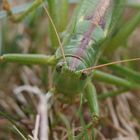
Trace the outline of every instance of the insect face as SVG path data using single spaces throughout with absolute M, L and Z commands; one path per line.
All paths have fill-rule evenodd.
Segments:
M 74 95 L 78 93 L 83 92 L 83 90 L 86 84 L 88 79 L 89 79 L 86 73 L 85 72 L 81 72 L 72 70 L 67 66 L 63 63 L 61 62 L 57 64 L 54 74 L 54 81 L 55 87 L 57 92 L 62 93 L 67 96 L 69 96 Z

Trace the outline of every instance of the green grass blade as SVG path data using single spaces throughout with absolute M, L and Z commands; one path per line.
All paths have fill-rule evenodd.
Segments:
M 57 17 L 58 19 L 57 14 L 58 10 L 57 5 L 57 1 L 55 0 L 51 1 L 53 0 L 47 0 L 48 4 L 48 9 L 51 19 L 52 17 L 53 23 L 54 23 L 57 30 L 58 32 L 58 22 Z M 51 44 L 52 47 L 57 48 L 59 46 L 59 42 L 58 41 L 57 36 L 53 27 L 52 23 L 49 21 L 49 25 L 47 26 L 49 26 L 48 31 L 49 37 Z M 56 11 L 55 9 L 56 7 Z
M 67 116 L 65 116 L 61 113 L 60 112 L 58 113 L 57 114 L 60 119 L 65 125 L 67 130 L 68 136 L 68 140 L 75 140 L 73 138 L 72 131 L 70 125 L 70 123 L 66 117 Z
M 126 2 L 126 0 L 116 0 L 112 1 L 114 2 L 114 9 L 112 13 L 112 17 L 110 27 L 109 32 L 111 35 L 113 31 L 114 33 L 114 29 L 115 31 L 116 29 L 120 24 L 120 22 L 118 24 L 118 19 L 120 21 L 121 20 L 122 16 L 123 13 L 125 8 Z
M 117 33 L 111 40 L 108 45 L 108 47 L 106 47 L 106 52 L 110 52 L 109 53 L 114 50 L 117 50 L 115 49 L 121 45 L 121 44 L 125 42 L 128 37 L 132 32 L 137 27 L 140 22 L 140 9 L 135 16 L 131 18 L 128 22 L 121 26 L 121 27 Z
M 111 66 L 107 66 L 114 71 L 116 73 L 126 78 L 126 79 L 130 79 L 128 80 L 135 82 L 139 82 L 140 84 L 140 73 L 133 70 L 127 67 L 120 65 L 109 65 Z M 108 61 L 103 59 L 100 59 L 99 62 L 104 63 L 108 63 Z
M 48 4 L 48 9 L 51 17 L 53 21 L 58 32 L 59 33 L 63 32 L 65 29 L 67 21 L 68 13 L 68 1 L 66 0 L 58 0 L 60 1 L 56 0 L 47 0 Z M 51 46 L 55 48 L 59 46 L 59 44 L 57 36 L 53 26 L 51 22 L 49 22 L 49 37 L 51 42 Z
M 79 114 L 81 126 L 83 127 L 83 133 L 82 138 L 83 136 L 85 140 L 89 140 L 89 137 L 87 131 L 88 131 L 86 127 L 86 125 L 84 121 L 82 112 L 80 110 Z
M 135 88 L 140 88 L 140 85 L 129 81 L 124 79 L 110 74 L 96 70 L 92 73 L 94 74 L 93 79 L 103 82 L 110 84 L 113 84 L 114 85 L 123 87 L 128 88 L 134 89 Z
M 0 116 L 4 117 L 6 119 L 13 125 L 14 125 L 19 132 L 23 134 L 22 135 L 24 136 L 24 138 L 28 139 L 28 136 L 25 132 L 25 131 L 20 128 L 15 122 L 13 118 L 11 118 L 11 116 L 7 114 L 7 113 L 0 110 Z
M 102 94 L 98 95 L 98 99 L 101 100 L 103 100 L 107 98 L 111 98 L 119 95 L 125 93 L 131 89 L 127 88 L 123 88 L 125 89 L 120 89 L 116 91 L 106 92 L 108 93 L 100 93 Z
M 81 140 L 85 134 L 85 130 L 83 127 L 83 129 L 80 134 L 78 134 L 75 138 L 75 140 Z M 94 124 L 90 123 L 84 127 L 87 127 L 86 128 L 86 129 L 90 129 L 90 128 L 94 126 L 92 125 Z
M 63 32 L 65 29 L 67 24 L 68 10 L 68 0 L 59 0 L 59 10 L 57 11 L 58 13 L 57 17 L 58 15 L 57 19 L 58 17 L 58 27 L 60 28 L 58 28 L 60 32 Z
M 21 131 L 14 125 L 13 127 L 16 131 L 22 138 L 24 140 L 30 140 L 26 138 L 22 133 L 23 132 L 19 132 Z
M 82 139 L 83 136 L 86 140 L 88 140 L 87 128 L 85 123 L 84 120 L 82 112 L 83 102 L 84 99 L 83 96 L 84 98 L 83 94 L 81 94 L 80 99 L 80 105 L 78 111 L 78 115 L 80 119 L 80 123 L 83 128 L 83 131 L 81 132 L 80 133 L 78 136 L 76 136 L 75 140 L 80 139 Z

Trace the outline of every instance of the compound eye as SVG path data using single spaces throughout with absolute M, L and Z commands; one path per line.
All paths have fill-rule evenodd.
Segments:
M 56 70 L 59 74 L 62 70 L 63 65 L 62 64 L 58 64 L 56 67 Z
M 85 80 L 87 77 L 87 73 L 86 72 L 82 72 L 81 75 L 80 79 L 83 80 Z

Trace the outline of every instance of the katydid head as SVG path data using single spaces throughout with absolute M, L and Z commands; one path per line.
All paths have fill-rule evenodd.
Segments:
M 68 66 L 64 63 L 63 62 L 59 62 L 56 67 L 54 77 L 54 81 L 55 87 L 57 92 L 64 94 L 64 95 L 69 96 L 82 92 L 84 88 L 85 87 L 88 80 L 89 79 L 87 73 L 74 70 L 71 70 L 69 66 Z

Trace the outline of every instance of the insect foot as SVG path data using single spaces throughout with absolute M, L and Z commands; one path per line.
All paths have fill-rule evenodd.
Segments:
M 96 126 L 99 124 L 100 118 L 98 115 L 94 114 L 93 113 L 91 117 L 92 123 L 95 127 Z

